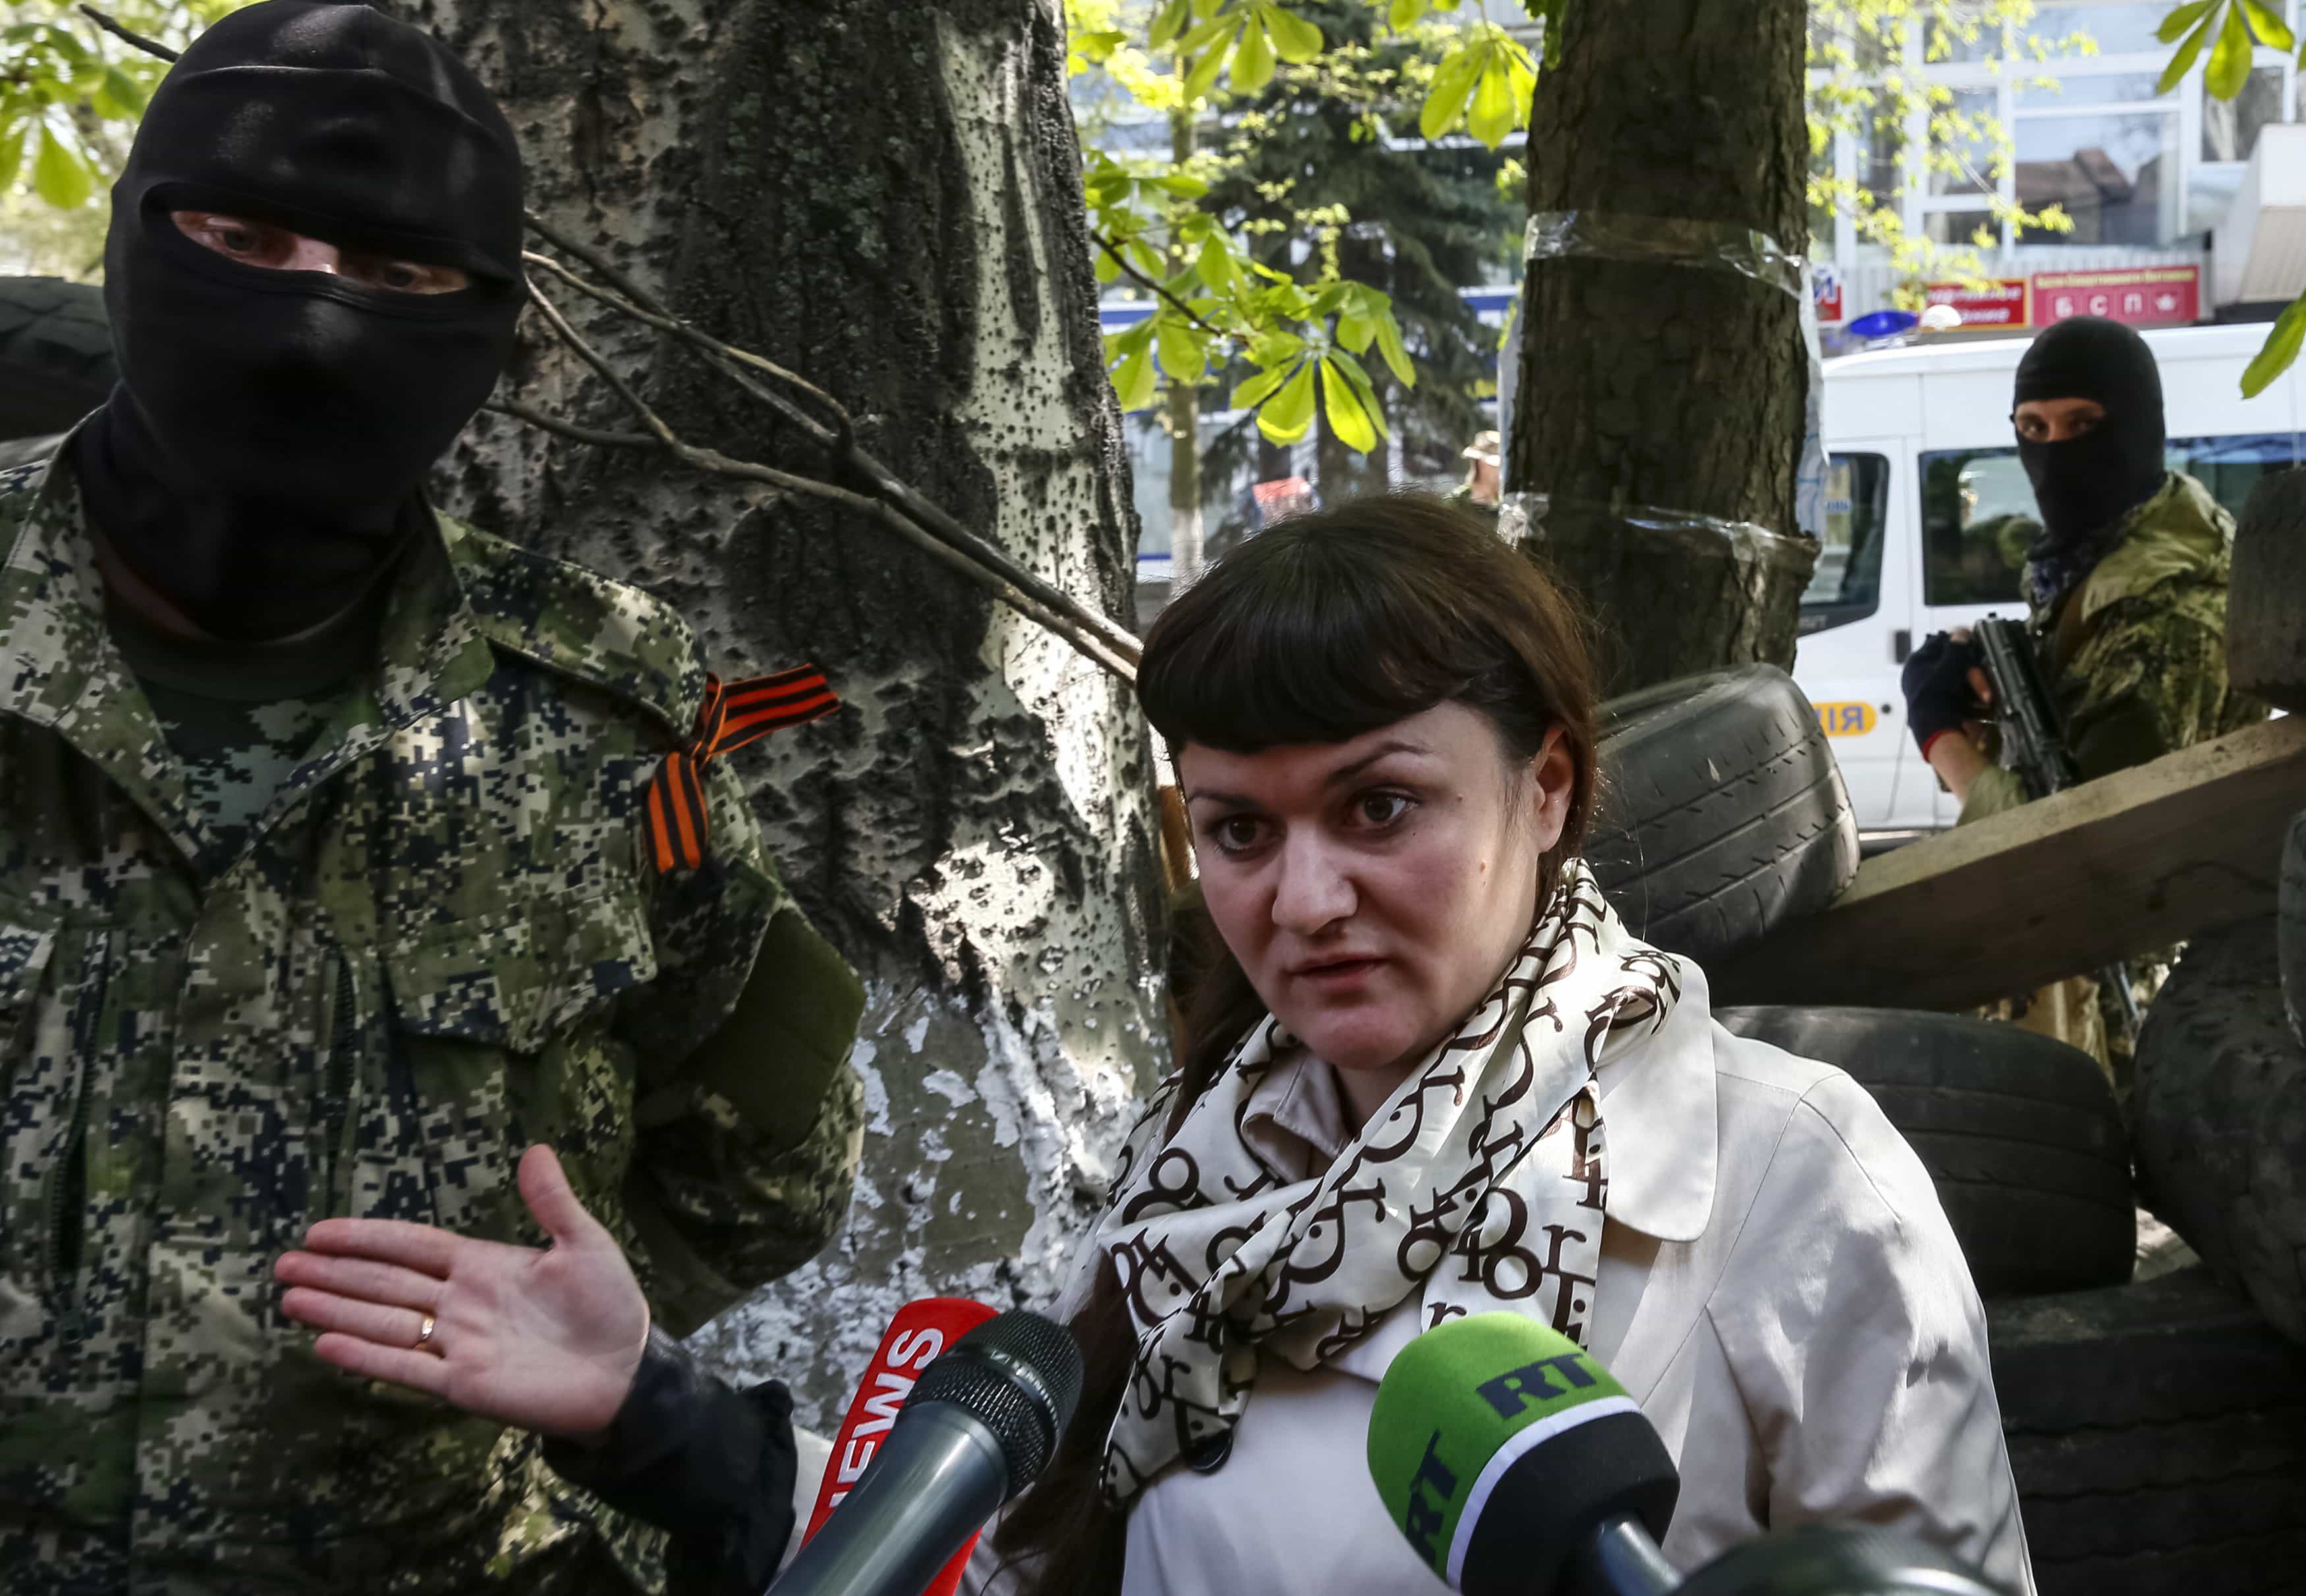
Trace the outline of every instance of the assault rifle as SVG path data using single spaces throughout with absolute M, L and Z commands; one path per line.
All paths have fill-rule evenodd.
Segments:
M 2022 623 L 1990 616 L 1975 625 L 1973 632 L 1992 690 L 1992 708 L 1999 731 L 2002 765 L 2018 774 L 2031 798 L 2043 798 L 2078 784 L 2080 778 L 2066 741 L 2064 726 L 2042 677 L 2035 647 Z M 2098 980 L 2112 986 L 2133 1039 L 2139 1033 L 2141 1019 L 2126 969 L 2116 963 L 2098 972 Z

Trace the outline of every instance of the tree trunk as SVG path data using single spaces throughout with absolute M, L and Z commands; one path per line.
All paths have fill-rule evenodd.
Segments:
M 1792 661 L 1798 601 L 1815 549 L 1796 533 L 1793 502 L 1806 392 L 1798 293 L 1717 268 L 1611 251 L 1533 260 L 1525 286 L 1523 352 L 1507 469 L 1516 493 L 1546 496 L 1532 542 L 1601 614 L 1607 673 L 1619 691 L 1722 664 Z M 1805 250 L 1804 6 L 1797 0 L 1645 0 L 1567 6 L 1558 62 L 1540 73 L 1529 132 L 1531 209 L 1631 231 L 1657 218 L 1762 231 L 1791 254 Z M 1698 519 L 1769 529 L 1732 538 Z
M 726 676 L 816 661 L 848 704 L 844 713 L 740 756 L 773 847 L 805 909 L 859 969 L 870 995 L 857 1059 L 870 1109 L 864 1173 L 846 1233 L 820 1259 L 707 1327 L 698 1344 L 733 1372 L 791 1383 L 808 1421 L 832 1418 L 894 1308 L 922 1293 L 972 1294 L 1003 1306 L 1047 1298 L 1104 1186 L 1104 1156 L 1163 1060 L 1155 955 L 1159 915 L 1146 736 L 1126 690 L 1075 652 L 854 516 L 697 474 L 651 453 L 576 446 L 484 416 L 451 465 L 457 505 L 482 525 L 654 589 L 688 616 Z M 1115 405 L 1102 364 L 1059 15 L 1048 0 L 420 0 L 405 10 L 463 51 L 502 98 L 529 160 L 531 207 L 560 229 L 602 245 L 627 271 L 710 330 L 803 372 L 850 407 L 866 447 L 947 509 L 1053 581 L 1127 619 L 1136 536 Z M 689 440 L 799 471 L 825 469 L 815 448 L 668 341 L 591 308 L 544 284 Z M 632 421 L 535 320 L 507 388 L 558 414 L 625 431 Z

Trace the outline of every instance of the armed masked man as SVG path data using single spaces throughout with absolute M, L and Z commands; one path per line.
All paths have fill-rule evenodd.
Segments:
M 538 1438 L 327 1365 L 282 1312 L 272 1265 L 324 1216 L 411 1221 L 499 1242 L 537 1242 L 514 1179 L 524 1147 L 551 1144 L 575 1192 L 632 1259 L 659 1327 L 679 1335 L 819 1250 L 845 1213 L 859 1145 L 859 1089 L 845 1062 L 862 998 L 854 977 L 784 894 L 705 714 L 723 703 L 679 618 L 645 593 L 508 544 L 428 508 L 423 478 L 498 380 L 521 304 L 522 167 L 510 128 L 472 73 L 431 39 L 362 6 L 271 0 L 229 15 L 194 44 L 156 93 L 113 200 L 106 294 L 125 380 L 49 463 L 0 474 L 0 1579 L 11 1592 L 592 1590 L 649 1574 L 659 1549 L 542 1465 Z M 432 1315 L 411 1311 L 376 1332 L 423 1349 Z
M 2033 488 L 2041 522 L 2027 550 L 2024 580 L 2030 634 L 2080 780 L 2127 769 L 2265 718 L 2266 707 L 2228 686 L 2223 634 L 2234 522 L 2197 480 L 2165 467 L 2162 388 L 2151 350 L 2134 329 L 2102 318 L 2077 318 L 2059 322 L 2036 338 L 2017 369 L 2013 417 L 2019 455 Z M 1978 716 L 1979 654 L 1967 633 L 1934 635 L 1911 657 L 1903 674 L 1910 725 L 1927 761 L 1960 802 L 1962 824 L 2017 807 L 2028 797 L 2019 773 L 1994 764 L 1965 726 Z M 2004 1006 L 2007 1017 L 2082 1047 L 2109 1064 L 2109 1036 L 2095 981 L 2078 977 Z

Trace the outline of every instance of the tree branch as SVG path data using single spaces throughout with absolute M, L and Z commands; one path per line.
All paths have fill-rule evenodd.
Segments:
M 524 259 L 612 310 L 688 342 L 724 377 L 825 445 L 870 484 L 877 497 L 985 568 L 1098 637 L 1107 652 L 1134 664 L 1142 646 L 1128 629 L 1030 570 L 996 545 L 969 529 L 896 475 L 854 441 L 847 410 L 815 387 L 767 360 L 716 338 L 668 312 L 589 247 L 577 246 L 532 216 L 531 229 L 592 266 L 624 293 L 622 297 L 601 288 L 548 256 L 524 251 Z M 818 394 L 841 419 L 840 430 L 825 428 L 780 395 L 760 386 L 731 363 L 740 361 Z
M 1038 602 L 952 546 L 937 539 L 887 503 L 814 479 L 732 457 L 684 442 L 612 366 L 568 320 L 554 303 L 532 285 L 531 299 L 556 334 L 608 384 L 648 428 L 655 444 L 692 467 L 722 475 L 760 482 L 837 503 L 878 521 L 909 542 L 1036 623 L 1059 636 L 1092 661 L 1126 683 L 1135 681 L 1134 661 L 1121 658 L 1071 618 Z M 585 434 L 585 440 L 636 446 L 651 440 L 640 435 L 603 432 L 557 422 L 549 430 L 572 436 Z M 525 421 L 531 416 L 505 404 L 495 406 Z
M 501 414 L 542 430 L 581 442 L 598 446 L 656 449 L 662 447 L 659 440 L 644 433 L 616 432 L 585 427 L 554 416 L 518 400 L 492 400 L 483 405 L 483 410 Z
M 181 53 L 131 30 L 106 13 L 83 3 L 76 8 L 102 29 L 140 50 L 172 64 L 179 59 Z
M 1117 245 L 1101 231 L 1090 229 L 1089 235 L 1125 275 L 1169 303 L 1190 321 L 1215 337 L 1222 338 L 1231 337 L 1209 322 L 1167 288 L 1140 272 L 1128 261 Z
M 528 226 L 549 243 L 585 262 L 630 303 L 620 304 L 546 258 L 525 252 L 525 258 L 545 262 L 576 287 L 624 312 L 657 326 L 727 357 L 753 366 L 806 392 L 834 414 L 845 432 L 853 423 L 846 409 L 833 397 L 799 375 L 761 356 L 724 343 L 672 315 L 670 310 L 611 264 L 601 252 L 557 231 L 534 213 L 525 213 Z M 804 422 L 828 441 L 833 433 L 813 422 Z
M 714 338 L 685 320 L 653 310 L 588 282 L 555 260 L 535 252 L 523 251 L 523 261 L 545 269 L 572 287 L 623 315 L 685 340 L 713 361 L 718 370 L 739 382 L 749 395 L 772 406 L 820 443 L 833 444 L 846 433 L 850 420 L 845 408 L 803 380 L 759 356 Z M 755 365 L 820 397 L 841 419 L 841 431 L 836 432 L 738 371 L 729 370 L 728 361 Z

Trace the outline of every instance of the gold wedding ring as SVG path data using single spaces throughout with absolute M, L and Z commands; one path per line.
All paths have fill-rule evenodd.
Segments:
M 436 1318 L 431 1314 L 424 1314 L 422 1318 L 421 1326 L 412 1350 L 423 1350 L 433 1337 L 436 1327 Z

